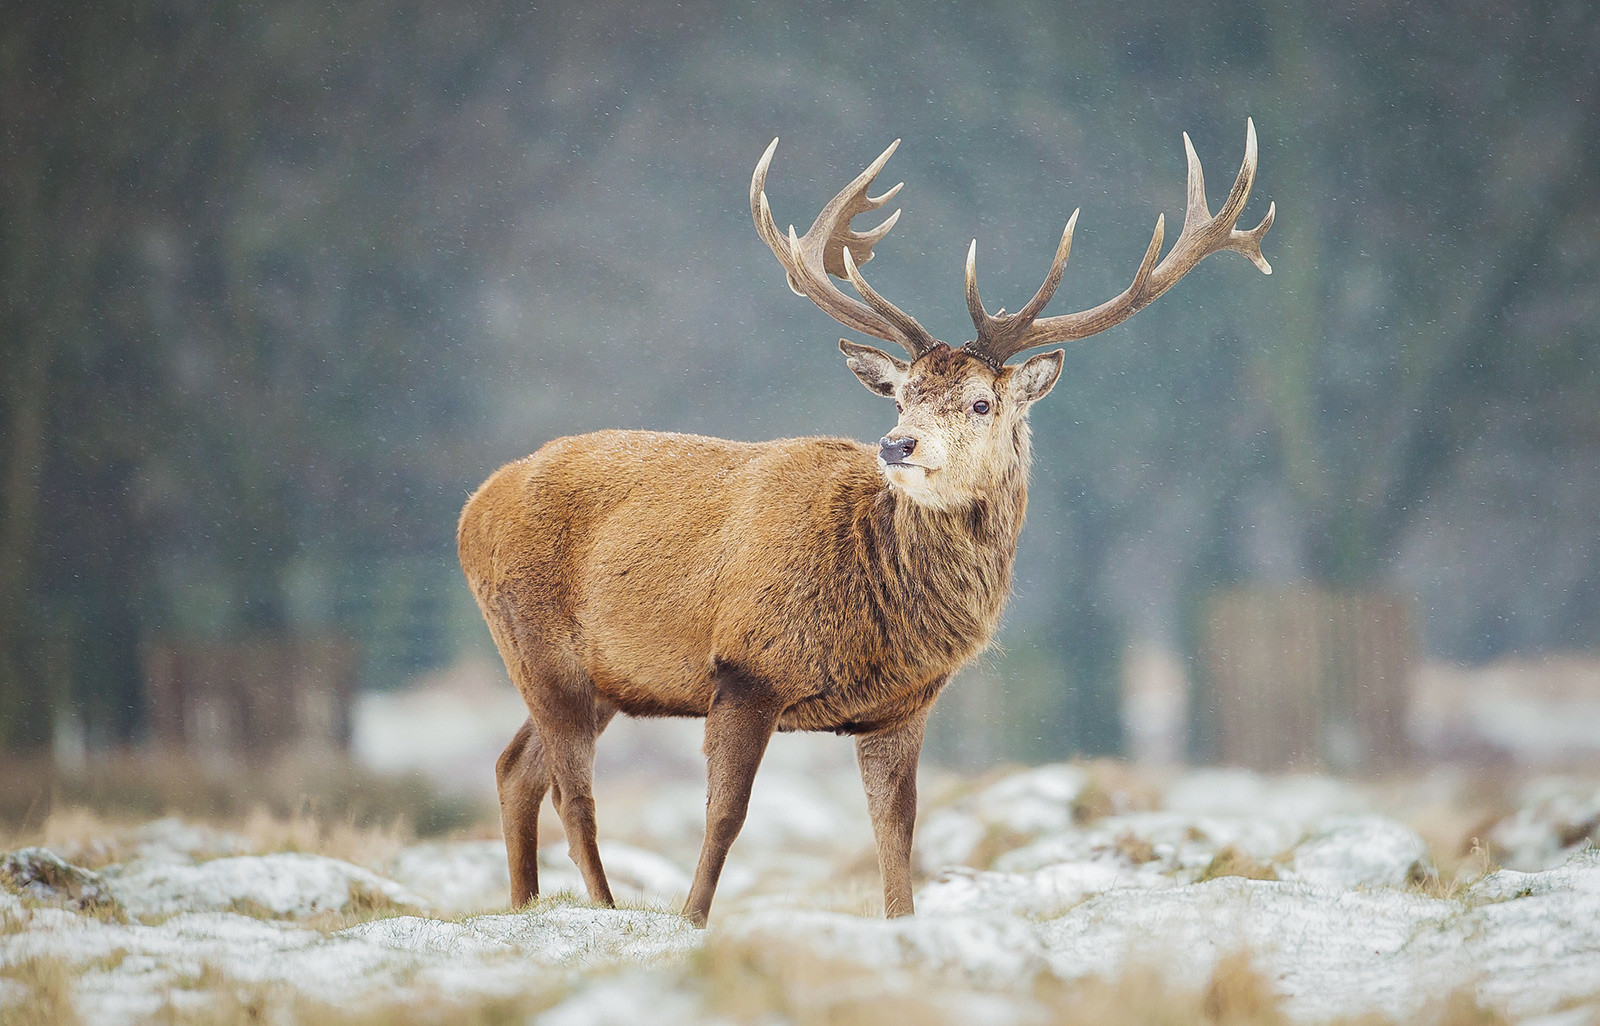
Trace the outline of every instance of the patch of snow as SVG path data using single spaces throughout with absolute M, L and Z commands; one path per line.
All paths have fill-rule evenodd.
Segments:
M 1048 962 L 1056 974 L 1069 979 L 1091 974 L 1113 977 L 1132 964 L 1161 965 L 1167 978 L 1183 986 L 1202 986 L 1220 958 L 1239 950 L 1249 951 L 1255 964 L 1287 999 L 1287 1012 L 1299 1019 L 1318 1020 L 1373 1011 L 1400 1017 L 1414 1013 L 1425 1000 L 1469 978 L 1464 966 L 1449 964 L 1469 931 L 1457 919 L 1461 905 L 1403 892 L 1337 892 L 1301 884 L 1226 878 L 1164 890 L 1111 892 L 1091 899 L 1038 929 Z
M 1426 842 L 1415 831 L 1396 821 L 1376 815 L 1333 817 L 1323 822 L 1312 835 L 1295 847 L 1287 865 L 1279 869 L 1280 878 L 1341 890 L 1378 887 L 1402 887 L 1433 875 L 1434 871 Z
M 1491 827 L 1488 839 L 1503 865 L 1519 870 L 1532 871 L 1559 866 L 1572 854 L 1600 840 L 1600 788 L 1558 778 L 1541 778 L 1530 783 L 1525 789 L 1516 811 Z
M 832 851 L 842 844 L 871 844 L 872 834 L 864 798 L 858 781 L 849 788 L 848 799 L 829 786 L 827 778 L 796 772 L 774 771 L 765 765 L 753 784 L 749 810 L 739 838 L 757 851 L 784 851 L 803 849 Z M 702 788 L 699 798 L 699 822 L 694 834 L 697 843 L 703 833 L 705 796 Z
M 1089 784 L 1089 772 L 1084 767 L 1070 764 L 1050 764 L 1013 774 L 980 791 L 972 800 L 974 806 L 987 821 L 1020 834 L 1035 834 L 1064 828 L 1074 821 L 1073 804 Z
M 1468 903 L 1479 903 L 1467 917 L 1474 928 L 1467 941 L 1471 954 L 1486 970 L 1479 992 L 1503 1004 L 1515 1017 L 1555 1012 L 1566 1002 L 1600 997 L 1600 852 L 1590 850 L 1575 855 L 1560 867 L 1531 875 L 1506 869 L 1490 875 L 1469 890 Z
M 680 901 L 686 897 L 691 883 L 690 875 L 672 861 L 650 850 L 617 841 L 600 841 L 599 848 L 601 862 L 614 895 L 620 900 L 636 902 Z M 539 849 L 540 892 L 545 895 L 566 891 L 582 896 L 588 893 L 581 874 L 571 859 L 565 844 L 555 844 Z M 498 903 L 503 907 L 509 897 L 509 870 L 502 874 L 507 882 Z M 499 854 L 503 865 L 506 855 L 502 844 Z
M 351 755 L 358 763 L 380 772 L 394 773 L 417 772 L 450 791 L 493 798 L 495 791 L 495 760 L 528 715 L 525 704 L 500 667 L 486 662 L 463 664 L 444 671 L 419 686 L 392 692 L 361 691 L 355 696 L 352 711 Z
M 1260 862 L 1269 863 L 1291 847 L 1304 831 L 1300 824 L 1238 816 L 1202 815 L 1157 811 L 1105 817 L 1083 827 L 1052 834 L 1004 854 L 995 860 L 994 869 L 1015 872 L 1035 870 L 1054 863 L 1113 860 L 1132 865 L 1138 860 L 1155 870 L 1192 881 L 1205 871 L 1220 852 L 1229 847 Z
M 1172 881 L 1156 872 L 1146 872 L 1108 861 L 1084 863 L 1060 862 L 1029 872 L 981 871 L 959 866 L 945 870 L 919 892 L 916 899 L 917 912 L 936 915 L 951 914 L 1005 913 L 1033 918 L 1055 917 L 1092 895 L 1120 888 L 1139 889 L 1172 885 Z
M 188 823 L 176 817 L 165 817 L 137 826 L 128 833 L 124 842 L 125 860 L 135 858 L 151 861 L 193 861 L 251 853 L 251 844 L 243 837 L 235 833 L 207 826 Z
M 624 974 L 587 986 L 561 1003 L 534 1018 L 533 1026 L 639 1026 L 642 1022 L 658 1026 L 717 1026 L 730 1021 L 719 1016 L 708 1016 L 697 998 L 671 986 L 659 976 L 636 972 Z
M 914 836 L 914 844 L 919 859 L 924 868 L 931 869 L 968 865 L 989 832 L 989 828 L 977 815 L 950 808 L 939 808 L 926 813 L 918 824 Z
M 1080 765 L 1052 764 L 1013 773 L 951 806 L 933 810 L 925 816 L 914 841 L 924 867 L 935 870 L 954 865 L 969 865 L 986 839 L 1000 834 L 1023 838 L 1065 830 L 1074 823 L 1074 805 L 1090 781 L 1089 771 Z
M 232 980 L 289 988 L 314 1000 L 350 1008 L 375 999 L 404 1000 L 407 994 L 508 995 L 526 990 L 532 972 L 541 967 L 580 968 L 678 959 L 699 944 L 701 937 L 683 918 L 667 914 L 556 906 L 528 914 L 478 917 L 459 924 L 413 917 L 397 917 L 364 924 L 330 936 L 287 922 L 264 921 L 229 913 L 194 913 L 175 916 L 156 926 L 107 924 L 81 917 L 9 937 L 0 952 L 0 965 L 35 957 L 55 957 L 87 969 L 74 987 L 80 1015 L 88 1023 L 125 1023 L 155 1015 L 175 990 L 213 970 Z
M 619 888 L 633 900 L 681 900 L 686 898 L 692 882 L 690 874 L 664 857 L 646 849 L 614 841 L 602 841 L 599 845 L 600 856 L 609 881 L 614 889 Z
M 948 980 L 957 980 L 981 989 L 1005 989 L 1033 979 L 1047 967 L 1033 924 L 1007 915 L 912 916 L 887 921 L 819 911 L 759 912 L 732 917 L 720 930 L 741 942 L 783 948 L 803 948 L 822 958 L 857 964 L 877 970 L 914 969 Z
M 356 926 L 340 932 L 336 937 L 356 939 L 397 951 L 455 957 L 510 953 L 548 965 L 592 965 L 601 963 L 646 961 L 685 954 L 699 943 L 698 933 L 683 917 L 668 913 L 573 906 L 553 906 L 530 913 L 515 913 L 474 917 L 458 924 L 410 916 L 394 917 Z
M 505 908 L 510 898 L 510 878 L 504 841 L 499 840 L 425 842 L 409 846 L 396 855 L 387 868 L 391 878 L 423 899 L 431 909 L 452 914 Z
M 31 992 L 28 987 L 17 981 L 5 978 L 0 978 L 0 1009 L 19 1006 L 28 998 Z
M 194 865 L 165 862 L 137 862 L 105 871 L 107 886 L 131 917 L 152 919 L 188 911 L 260 910 L 279 917 L 298 918 L 342 910 L 353 901 L 380 899 L 396 906 L 418 909 L 426 908 L 426 901 L 395 882 L 359 866 L 323 856 L 298 853 L 278 853 L 265 855 L 222 858 Z
M 499 841 L 427 842 L 403 850 L 378 872 L 310 855 L 229 856 L 193 865 L 193 853 L 217 842 L 174 822 L 149 826 L 146 854 L 93 875 L 139 922 L 106 922 L 61 900 L 0 890 L 0 969 L 39 956 L 67 963 L 79 1017 L 89 1026 L 111 1026 L 183 1012 L 203 1017 L 230 980 L 286 1002 L 302 998 L 359 1013 L 387 1003 L 531 996 L 562 999 L 535 1020 L 540 1026 L 637 1021 L 715 1023 L 713 994 L 690 955 L 704 945 L 779 967 L 793 957 L 841 980 L 789 998 L 923 1009 L 930 1022 L 1028 1024 L 1050 1021 L 1037 981 L 1120 975 L 1140 964 L 1158 965 L 1174 987 L 1201 987 L 1222 957 L 1244 950 L 1295 1019 L 1309 1023 L 1372 1013 L 1405 1019 L 1460 988 L 1524 1026 L 1568 1026 L 1600 1012 L 1600 851 L 1579 851 L 1551 868 L 1500 870 L 1451 898 L 1433 898 L 1406 888 L 1426 866 L 1427 849 L 1411 828 L 1378 815 L 1357 788 L 1321 778 L 1268 778 L 1240 772 L 1182 774 L 1167 791 L 1168 808 L 1073 823 L 1070 808 L 1088 774 L 1074 766 L 1012 774 L 942 809 L 985 832 L 970 844 L 1015 843 L 988 868 L 950 867 L 920 888 L 916 916 L 891 921 L 823 909 L 866 907 L 878 884 L 855 826 L 837 831 L 831 846 L 817 829 L 825 815 L 866 817 L 847 808 L 844 773 L 796 786 L 798 810 L 781 811 L 734 846 L 709 932 L 673 914 L 544 901 L 524 912 L 476 915 L 455 921 L 407 913 L 325 934 L 302 920 L 344 906 L 353 893 L 429 913 L 503 909 L 510 892 Z M 639 831 L 602 841 L 601 852 L 619 897 L 679 901 L 699 842 L 704 797 L 697 786 L 693 822 L 657 845 Z M 1555 784 L 1523 795 L 1529 831 L 1568 821 L 1556 798 L 1591 792 Z M 1199 877 L 1228 848 L 1276 868 L 1277 881 Z M 540 853 L 545 894 L 563 880 L 583 891 L 560 843 Z M 0 984 L 0 1008 L 32 1000 L 23 984 Z M 82 868 L 51 862 L 47 879 L 74 880 Z

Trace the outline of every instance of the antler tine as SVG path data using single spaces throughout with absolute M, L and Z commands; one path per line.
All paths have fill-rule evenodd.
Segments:
M 860 274 L 848 247 L 841 247 L 842 257 L 847 276 L 855 289 L 874 311 L 891 323 L 899 331 L 908 338 L 915 336 L 919 333 L 926 334 L 918 323 L 885 299 L 870 286 Z M 913 351 L 913 355 L 920 355 L 920 352 Z
M 1080 210 L 1075 208 L 1065 227 L 1050 269 L 1044 282 L 1029 301 L 1016 315 L 1019 320 L 1024 319 L 1031 323 L 1051 300 L 1063 276 L 1065 265 L 1069 257 L 1076 223 Z
M 1247 231 L 1234 229 L 1223 247 L 1239 253 L 1249 259 L 1264 275 L 1272 275 L 1272 268 L 1261 252 L 1260 243 L 1262 238 L 1270 228 L 1275 218 L 1275 203 L 1269 203 L 1269 210 L 1259 225 L 1255 228 Z
M 1253 120 L 1248 118 L 1244 161 L 1222 207 L 1214 217 L 1208 210 L 1202 166 L 1187 133 L 1183 135 L 1188 166 L 1187 201 L 1183 228 L 1168 255 L 1156 263 L 1164 239 L 1164 216 L 1158 219 L 1154 234 L 1132 283 L 1124 292 L 1100 305 L 1081 312 L 1034 320 L 1059 283 L 1059 266 L 1052 264 L 1051 276 L 1025 309 L 1013 317 L 978 317 L 981 307 L 973 312 L 979 337 L 964 348 L 997 366 L 1020 351 L 1048 344 L 1084 338 L 1118 324 L 1164 293 L 1200 261 L 1216 251 L 1231 250 L 1242 254 L 1264 273 L 1271 274 L 1271 267 L 1260 251 L 1260 242 L 1275 218 L 1275 203 L 1257 227 L 1244 232 L 1235 227 L 1252 187 L 1257 165 L 1257 143 Z M 970 308 L 976 296 L 969 255 L 968 299 Z
M 979 337 L 983 337 L 986 328 L 994 323 L 997 319 L 988 314 L 981 300 L 977 286 L 975 264 L 977 240 L 973 239 L 970 245 L 965 268 L 965 296 L 968 308 Z
M 903 346 L 915 358 L 938 343 L 919 323 L 869 288 L 851 269 L 872 259 L 874 245 L 887 235 L 899 217 L 898 209 L 873 229 L 856 232 L 849 223 L 858 214 L 880 208 L 899 192 L 902 182 L 873 198 L 866 191 L 900 143 L 898 139 L 824 206 L 804 236 L 797 236 L 792 225 L 786 235 L 776 228 L 764 190 L 766 175 L 777 144 L 775 138 L 757 164 L 751 185 L 752 214 L 758 233 L 784 266 L 790 290 L 810 298 L 819 308 L 852 329 Z M 829 276 L 852 279 L 866 303 L 846 295 L 834 285 Z
M 1200 223 L 1211 218 L 1205 193 L 1204 175 L 1202 165 L 1188 133 L 1184 130 L 1182 137 L 1186 153 L 1187 167 L 1186 207 L 1185 226 Z
M 976 343 L 969 345 L 968 350 L 985 356 L 998 366 L 1006 357 L 992 358 L 989 354 L 999 352 L 1021 337 L 1053 296 L 1060 282 L 1069 256 L 1079 210 L 1074 211 L 1065 227 L 1049 272 L 1034 296 L 1015 314 L 1008 314 L 1002 309 L 991 316 L 983 305 L 977 288 L 975 267 L 976 239 L 971 243 L 966 264 L 966 300 L 979 340 L 985 343 L 981 351 Z

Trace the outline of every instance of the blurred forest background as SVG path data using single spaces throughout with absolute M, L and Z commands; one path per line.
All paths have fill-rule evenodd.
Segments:
M 989 304 L 1017 307 L 1041 281 L 1066 216 L 1083 207 L 1073 257 L 1053 310 L 1084 308 L 1125 287 L 1159 213 L 1182 216 L 1185 129 L 1204 160 L 1215 205 L 1239 165 L 1248 115 L 1260 131 L 1261 172 L 1242 224 L 1279 209 L 1265 247 L 1274 276 L 1222 255 L 1129 323 L 1070 350 L 1062 383 L 1034 412 L 1035 484 L 1002 645 L 976 672 L 1009 696 L 1011 758 L 1119 751 L 1123 654 L 1141 647 L 1193 655 L 1195 612 L 1216 590 L 1237 586 L 1373 590 L 1404 597 L 1421 651 L 1454 663 L 1600 646 L 1600 8 L 1589 0 L 1519 3 L 1434 0 L 945 3 L 528 2 L 62 2 L 7 6 L 0 41 L 0 751 L 46 748 L 69 726 L 96 748 L 140 741 L 149 729 L 142 679 L 152 645 L 272 637 L 349 639 L 361 687 L 384 690 L 491 648 L 453 557 L 456 513 L 489 471 L 558 435 L 620 425 L 758 439 L 819 432 L 876 440 L 894 414 L 855 383 L 835 348 L 840 328 L 789 290 L 749 222 L 748 176 L 770 138 L 783 137 L 767 187 L 779 225 L 807 226 L 822 203 L 895 137 L 905 138 L 883 180 L 905 180 L 904 216 L 868 273 L 878 290 L 954 344 L 970 337 L 960 277 L 971 238 Z

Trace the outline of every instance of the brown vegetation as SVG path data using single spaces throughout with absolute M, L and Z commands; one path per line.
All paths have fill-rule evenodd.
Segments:
M 374 845 L 395 846 L 415 836 L 439 835 L 485 821 L 490 811 L 474 801 L 446 795 L 418 776 L 386 776 L 363 770 L 343 760 L 281 760 L 263 767 L 203 763 L 173 755 L 127 752 L 96 759 L 77 769 L 63 768 L 43 759 L 0 759 L 0 848 L 42 843 L 71 852 L 75 864 L 91 867 L 119 860 L 118 836 L 138 822 L 167 814 L 224 826 L 244 836 L 256 851 L 304 850 L 352 857 L 371 852 Z

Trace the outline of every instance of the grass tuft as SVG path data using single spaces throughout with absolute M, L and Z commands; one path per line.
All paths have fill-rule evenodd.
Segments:
M 424 910 L 396 901 L 387 894 L 353 880 L 349 885 L 347 902 L 336 911 L 327 912 L 301 920 L 302 925 L 329 934 L 365 923 L 406 915 L 417 915 Z
M 76 1026 L 80 1021 L 72 996 L 72 984 L 75 974 L 62 959 L 51 957 L 30 957 L 0 966 L 0 977 L 19 984 L 28 989 L 28 995 L 20 1004 L 0 1005 L 0 1021 L 7 1026 Z
M 989 869 L 999 856 L 1023 846 L 1035 839 L 1033 834 L 1018 831 L 1004 824 L 989 824 L 983 837 L 974 848 L 966 862 L 972 867 L 979 869 Z
M 1499 868 L 1489 849 L 1473 838 L 1467 854 L 1453 861 L 1453 868 L 1447 872 L 1442 868 L 1423 876 L 1413 884 L 1414 889 L 1429 897 L 1445 900 L 1460 900 L 1466 891 L 1475 883 Z
M 1276 867 L 1269 862 L 1261 861 L 1233 845 L 1228 845 L 1219 850 L 1197 879 L 1197 883 L 1224 877 L 1237 877 L 1254 880 L 1275 881 L 1279 879 Z
M 1130 832 L 1126 832 L 1117 836 L 1113 846 L 1115 851 L 1132 865 L 1137 866 L 1156 861 L 1158 857 L 1151 842 Z
M 1462 988 L 1454 991 L 1425 1008 L 1416 1018 L 1417 1026 L 1508 1026 L 1510 1020 L 1500 1011 L 1486 1007 L 1480 1003 L 1472 988 Z
M 1247 952 L 1239 951 L 1220 958 L 1202 994 L 1202 1004 L 1209 1022 L 1234 1026 L 1266 1026 L 1284 1021 L 1280 999 L 1261 974 L 1256 971 Z

